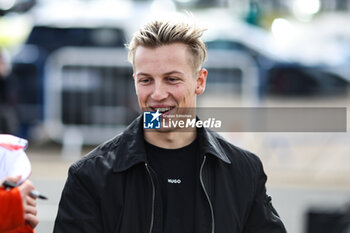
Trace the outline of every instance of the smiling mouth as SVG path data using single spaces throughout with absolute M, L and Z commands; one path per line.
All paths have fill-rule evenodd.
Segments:
M 168 113 L 173 109 L 175 108 L 173 107 L 152 107 L 153 112 L 154 111 L 158 111 L 162 114 L 164 114 Z

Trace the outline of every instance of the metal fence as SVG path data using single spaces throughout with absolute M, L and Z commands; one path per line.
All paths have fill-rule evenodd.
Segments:
M 210 98 L 220 99 L 227 102 L 231 102 L 233 98 L 238 97 L 242 105 L 257 106 L 259 101 L 259 89 L 260 81 L 258 75 L 258 69 L 255 62 L 251 56 L 246 53 L 238 51 L 216 50 L 208 50 L 208 59 L 204 65 L 204 66 L 208 71 L 208 75 L 206 89 L 204 94 Z M 205 102 L 203 105 L 208 106 Z
M 44 104 L 45 114 L 44 123 L 48 133 L 51 138 L 59 142 L 70 142 L 74 137 L 77 143 L 88 144 L 96 144 L 115 135 L 123 129 L 127 123 L 138 114 L 136 96 L 132 76 L 132 66 L 126 61 L 127 55 L 125 49 L 114 49 L 65 47 L 59 50 L 49 57 L 45 70 L 45 99 Z

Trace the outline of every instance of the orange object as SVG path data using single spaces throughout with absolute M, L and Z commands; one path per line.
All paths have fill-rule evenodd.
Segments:
M 0 207 L 1 205 L 0 212 L 0 233 L 34 233 L 34 230 L 26 223 L 24 219 L 22 202 L 21 195 L 17 187 L 10 190 L 6 190 L 5 188 L 0 188 Z

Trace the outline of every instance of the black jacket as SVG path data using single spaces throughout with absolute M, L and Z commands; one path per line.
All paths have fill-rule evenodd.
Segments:
M 53 233 L 162 233 L 162 207 L 157 182 L 157 178 L 148 165 L 145 151 L 142 124 L 142 118 L 139 117 L 120 135 L 98 147 L 83 158 L 70 167 L 68 177 L 63 191 Z M 266 179 L 261 162 L 258 157 L 251 153 L 238 148 L 229 143 L 215 133 L 204 129 L 199 129 L 197 135 L 199 142 L 200 154 L 202 159 L 199 178 L 202 188 L 196 194 L 196 233 L 281 233 L 286 232 L 282 222 L 272 206 L 270 197 L 266 195 L 265 183 Z

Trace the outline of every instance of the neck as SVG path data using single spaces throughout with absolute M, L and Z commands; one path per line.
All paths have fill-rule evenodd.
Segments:
M 194 131 L 187 132 L 183 132 L 175 131 L 167 132 L 145 131 L 144 134 L 145 140 L 150 143 L 156 146 L 163 148 L 170 149 L 174 149 L 181 148 L 188 145 L 194 141 L 196 137 L 196 130 L 192 130 Z

